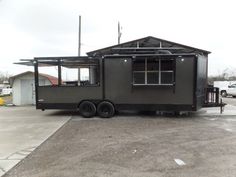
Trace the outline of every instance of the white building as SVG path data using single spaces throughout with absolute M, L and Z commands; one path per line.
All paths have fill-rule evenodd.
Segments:
M 12 86 L 12 90 L 13 102 L 14 105 L 30 105 L 35 104 L 35 90 L 34 73 L 30 71 L 28 71 L 14 76 L 10 78 L 10 82 Z M 39 74 L 39 85 L 57 85 L 58 80 L 56 77 L 44 74 Z

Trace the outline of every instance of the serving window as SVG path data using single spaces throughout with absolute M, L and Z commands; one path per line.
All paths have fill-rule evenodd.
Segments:
M 133 85 L 173 85 L 174 83 L 174 60 L 172 59 L 150 59 L 146 58 L 144 59 L 137 59 L 133 60 Z
M 98 62 L 89 63 L 89 62 L 77 60 L 78 61 L 63 61 L 61 64 L 61 69 L 62 85 L 79 86 L 98 86 L 100 81 L 99 72 L 99 67 Z
M 40 60 L 38 62 L 38 80 L 40 81 L 40 77 L 45 77 L 50 81 L 46 84 L 39 81 L 39 86 L 53 85 L 64 86 L 99 86 L 100 84 L 99 64 L 99 60 L 79 59 L 78 60 L 74 59 L 73 60 L 67 59 L 62 59 L 64 58 L 60 59 L 54 60 L 56 59 Z M 54 71 L 53 75 L 52 71 Z

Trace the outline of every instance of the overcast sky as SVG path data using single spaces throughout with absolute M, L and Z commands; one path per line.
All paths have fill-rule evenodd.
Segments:
M 211 51 L 213 53 L 209 55 L 209 75 L 218 74 L 227 68 L 236 70 L 236 59 L 234 54 L 236 37 L 236 6 L 234 0 L 147 0 L 143 1 L 133 0 L 65 0 L 0 0 L 0 58 L 1 64 L 0 70 L 12 74 L 16 74 L 30 69 L 31 68 L 11 64 L 23 58 L 28 58 L 48 56 L 75 56 L 78 52 L 78 16 L 82 15 L 82 54 L 84 55 L 89 51 L 117 44 L 117 22 L 120 21 L 122 28 L 122 33 L 121 42 L 124 42 L 148 36 L 152 36 L 195 47 Z

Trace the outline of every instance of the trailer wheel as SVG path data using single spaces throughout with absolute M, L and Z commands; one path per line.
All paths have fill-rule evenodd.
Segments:
M 223 97 L 227 97 L 227 93 L 224 89 L 222 92 L 221 90 L 221 96 Z
M 114 115 L 115 111 L 115 109 L 112 103 L 111 103 L 107 101 L 104 101 L 100 103 L 99 104 L 97 108 L 97 112 L 100 117 L 105 118 L 110 118 Z
M 95 104 L 89 101 L 83 101 L 79 106 L 79 111 L 82 116 L 88 118 L 93 117 L 96 113 L 96 106 L 94 105 Z

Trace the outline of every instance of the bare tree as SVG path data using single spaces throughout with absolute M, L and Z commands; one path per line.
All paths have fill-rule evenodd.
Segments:
M 209 76 L 208 79 L 209 84 L 213 84 L 214 81 L 229 81 L 236 80 L 236 69 L 231 69 L 227 68 L 225 69 L 220 73 L 217 75 L 213 76 Z
M 10 76 L 11 77 L 8 73 L 9 72 L 1 72 L 0 70 L 0 83 L 3 83 L 5 81 L 9 81 Z

